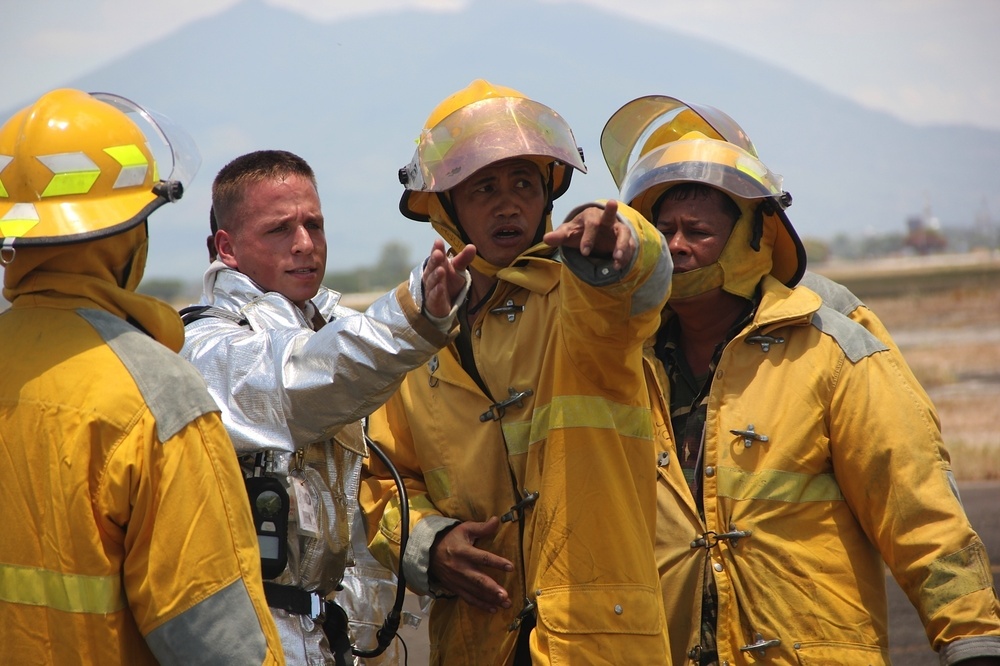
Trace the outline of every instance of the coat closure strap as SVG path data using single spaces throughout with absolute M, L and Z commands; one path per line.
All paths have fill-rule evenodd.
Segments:
M 510 508 L 510 510 L 501 517 L 501 522 L 514 522 L 518 521 L 522 512 L 526 509 L 534 505 L 539 496 L 539 491 L 530 492 L 525 489 L 525 497 Z
M 490 310 L 490 314 L 499 315 L 506 314 L 508 322 L 514 322 L 516 319 L 516 315 L 524 311 L 525 306 L 521 305 L 516 305 L 512 299 L 508 299 L 503 306 L 499 306 Z
M 505 400 L 494 403 L 489 409 L 480 415 L 479 420 L 484 423 L 491 420 L 498 421 L 505 415 L 506 408 L 512 405 L 519 407 L 523 407 L 523 399 L 533 394 L 533 390 L 529 388 L 522 391 L 518 391 L 512 387 L 508 388 L 509 397 Z
M 751 530 L 740 530 L 736 529 L 735 525 L 730 525 L 730 532 L 718 533 L 712 531 L 708 531 L 697 537 L 690 544 L 691 548 L 696 548 L 703 547 L 708 550 L 714 547 L 721 541 L 727 540 L 731 543 L 733 547 L 737 547 L 740 539 L 749 537 L 753 534 Z

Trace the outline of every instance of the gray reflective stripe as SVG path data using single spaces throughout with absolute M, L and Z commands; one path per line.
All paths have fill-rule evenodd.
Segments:
M 720 467 L 718 471 L 718 495 L 737 500 L 771 500 L 789 503 L 798 503 L 822 501 L 843 501 L 844 497 L 835 478 L 832 474 L 811 475 L 779 470 L 765 470 L 753 473 L 738 468 Z
M 847 357 L 854 363 L 874 353 L 888 350 L 887 346 L 880 341 L 864 327 L 826 305 L 822 305 L 812 318 L 812 325 L 821 331 L 831 336 L 838 344 Z
M 660 306 L 665 292 L 669 289 L 672 279 L 673 266 L 670 254 L 666 247 L 666 241 L 662 235 L 658 234 L 660 238 L 662 255 L 653 272 L 643 284 L 633 293 L 631 315 L 638 315 Z
M 160 442 L 166 442 L 187 425 L 202 415 L 219 409 L 209 394 L 203 378 L 187 361 L 116 316 L 101 310 L 80 309 L 76 312 L 91 324 L 120 359 L 135 381 L 157 425 L 157 432 Z
M 0 564 L 0 600 L 11 603 L 45 607 L 70 613 L 87 613 L 105 615 L 122 610 L 126 606 L 120 575 L 96 576 L 57 572 L 40 568 L 7 564 Z
M 228 586 L 158 627 L 145 636 L 146 642 L 161 665 L 187 666 L 197 664 L 263 664 L 267 651 L 267 643 L 255 609 L 243 580 L 239 579 Z
M 825 277 L 806 270 L 798 285 L 805 286 L 820 296 L 824 304 L 843 314 L 848 316 L 864 303 L 859 298 L 844 286 Z
M 583 427 L 593 429 L 616 430 L 623 436 L 646 440 L 654 438 L 649 408 L 620 404 L 597 396 L 565 395 L 554 397 L 549 405 L 534 408 L 531 421 L 504 423 L 502 427 L 509 455 L 525 454 L 529 445 L 545 439 L 552 430 Z
M 962 501 L 956 479 L 952 470 L 950 468 L 946 473 L 947 478 L 949 486 L 955 497 L 958 501 L 960 505 L 962 505 Z

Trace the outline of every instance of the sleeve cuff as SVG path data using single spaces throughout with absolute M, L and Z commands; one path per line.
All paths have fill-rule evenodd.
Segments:
M 437 317 L 428 312 L 424 306 L 424 299 L 422 279 L 423 268 L 424 264 L 413 269 L 410 275 L 408 289 L 411 297 L 421 313 L 440 333 L 447 334 L 451 331 L 455 324 L 457 313 L 461 305 L 465 300 L 471 285 L 471 275 L 468 270 L 462 271 L 465 283 L 462 289 L 454 300 L 451 310 L 443 317 Z
M 939 653 L 940 665 L 949 666 L 965 660 L 976 658 L 1000 658 L 1000 636 L 975 636 L 956 640 L 941 647 Z
M 459 523 L 458 519 L 453 519 L 437 515 L 431 515 L 425 517 L 414 526 L 409 536 L 403 562 L 403 572 L 408 587 L 418 594 L 431 594 L 429 577 L 430 551 L 439 533 Z
M 606 258 L 586 257 L 574 248 L 562 247 L 561 252 L 563 262 L 580 280 L 592 286 L 603 287 L 618 283 L 630 272 L 637 259 L 638 251 L 634 254 L 629 263 L 621 269 L 614 269 L 614 258 Z M 604 203 L 594 202 L 578 206 L 569 212 L 563 223 L 572 219 L 586 208 L 595 207 L 604 209 Z M 616 218 L 628 227 L 638 248 L 639 242 L 638 233 L 630 221 L 619 213 Z

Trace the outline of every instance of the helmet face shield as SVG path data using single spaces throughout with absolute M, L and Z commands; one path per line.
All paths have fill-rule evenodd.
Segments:
M 190 185 L 201 164 L 200 153 L 192 137 L 184 130 L 167 117 L 155 111 L 144 108 L 128 99 L 112 93 L 94 92 L 91 96 L 115 107 L 124 113 L 135 122 L 147 137 L 157 165 L 168 163 L 164 158 L 169 156 L 172 167 L 170 172 L 165 178 L 159 174 L 160 179 L 169 183 L 178 182 L 183 189 Z
M 643 195 L 663 193 L 667 185 L 683 182 L 697 182 L 714 187 L 740 199 L 756 199 L 781 196 L 782 176 L 772 172 L 753 155 L 733 144 L 724 141 L 707 138 L 697 132 L 684 139 L 666 144 L 646 154 L 628 171 L 621 186 L 621 200 L 628 202 L 646 215 L 653 202 L 645 201 L 645 205 L 637 205 L 636 199 Z
M 602 152 L 620 192 L 620 197 L 654 224 L 653 211 L 657 201 L 673 186 L 682 183 L 697 183 L 717 189 L 732 197 L 742 212 L 720 258 L 715 264 L 674 276 L 675 284 L 671 299 L 687 298 L 717 287 L 745 298 L 752 298 L 761 277 L 769 273 L 790 287 L 797 283 L 805 268 L 805 250 L 783 209 L 791 200 L 782 189 L 783 179 L 760 161 L 755 146 L 736 121 L 725 113 L 711 106 L 688 104 L 672 97 L 654 95 L 635 99 L 621 107 L 606 123 L 601 139 Z
M 623 180 L 630 165 L 645 154 L 652 147 L 676 140 L 691 131 L 697 131 L 709 138 L 733 143 L 754 156 L 758 154 L 749 138 L 739 125 L 727 114 L 716 108 L 706 105 L 689 104 L 675 98 L 661 95 L 652 95 L 636 99 L 621 107 L 607 122 L 601 136 L 601 149 L 616 185 L 622 187 Z
M 526 98 L 512 97 L 496 97 L 481 100 L 465 106 L 450 114 L 433 127 L 422 132 L 413 158 L 400 176 L 407 190 L 419 192 L 443 192 L 449 190 L 483 167 L 507 159 L 518 157 L 546 157 L 586 173 L 586 169 L 571 130 L 565 120 L 550 108 Z

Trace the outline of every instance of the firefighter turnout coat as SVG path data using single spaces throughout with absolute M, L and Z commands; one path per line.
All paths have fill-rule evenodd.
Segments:
M 283 664 L 280 641 L 264 600 L 257 542 L 239 468 L 216 407 L 197 371 L 176 354 L 184 338 L 180 318 L 166 303 L 118 288 L 101 264 L 110 245 L 127 242 L 124 234 L 80 246 L 30 251 L 53 255 L 47 270 L 33 270 L 18 282 L 7 276 L 12 308 L 0 315 L 0 375 L 0 501 L 5 515 L 0 550 L 0 661 L 9 664 L 99 664 L 103 666 L 212 663 Z M 29 255 L 22 249 L 9 272 Z
M 676 459 L 669 413 L 669 386 L 662 365 L 648 347 L 646 357 L 659 453 L 657 557 L 674 664 L 681 664 L 697 653 L 703 583 L 711 575 L 717 587 L 719 664 L 886 664 L 889 660 L 884 561 L 917 609 L 933 648 L 942 652 L 942 664 L 956 661 L 971 644 L 1000 648 L 1000 620 L 985 548 L 969 523 L 955 492 L 934 409 L 895 351 L 805 288 L 788 289 L 767 275 L 761 301 L 752 322 L 726 345 L 712 380 L 704 434 L 703 475 L 705 519 L 701 519 Z
M 670 284 L 671 264 L 661 234 L 623 204 L 618 215 L 633 227 L 639 245 L 632 264 L 619 272 L 608 262 L 592 261 L 566 249 L 562 262 L 528 252 L 498 274 L 499 282 L 470 335 L 476 367 L 490 394 L 486 394 L 463 369 L 454 343 L 407 377 L 398 392 L 371 419 L 371 437 L 388 451 L 407 485 L 411 531 L 403 565 L 409 587 L 418 593 L 437 592 L 428 577 L 429 551 L 438 532 L 460 521 L 482 521 L 500 515 L 500 531 L 475 545 L 511 560 L 515 571 L 496 573 L 514 605 L 493 615 L 447 595 L 434 599 L 430 619 L 431 663 L 454 665 L 506 664 L 512 659 L 521 614 L 537 609 L 537 625 L 530 642 L 535 663 L 666 664 L 665 627 L 652 552 L 655 515 L 655 457 L 649 408 L 642 372 L 642 342 L 656 330 Z M 394 568 L 399 554 L 400 507 L 391 479 L 375 461 L 369 461 L 360 496 L 367 516 L 371 551 L 385 564 Z

